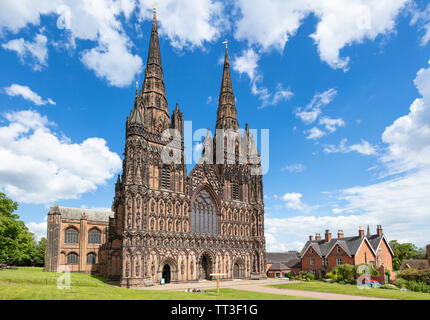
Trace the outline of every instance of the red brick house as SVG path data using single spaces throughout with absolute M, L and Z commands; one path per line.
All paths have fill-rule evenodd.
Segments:
M 312 235 L 305 245 L 300 255 L 302 266 L 302 271 L 309 272 L 315 274 L 316 278 L 320 279 L 338 265 L 342 264 L 359 265 L 363 263 L 373 265 L 377 270 L 382 266 L 392 274 L 392 264 L 393 252 L 389 245 L 388 241 L 383 232 L 382 227 L 378 224 L 376 234 L 370 235 L 369 227 L 366 236 L 363 227 L 360 227 L 357 236 L 345 237 L 343 231 L 339 229 L 337 238 L 332 238 L 332 234 L 327 229 L 323 240 L 318 232 L 314 240 Z
M 298 274 L 301 269 L 301 264 L 300 253 L 296 251 L 290 251 L 286 252 L 266 252 L 266 271 L 267 277 L 273 278 L 278 277 L 285 277 L 289 273 Z

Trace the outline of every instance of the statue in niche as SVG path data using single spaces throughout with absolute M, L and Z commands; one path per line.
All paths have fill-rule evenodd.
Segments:
M 181 266 L 181 274 L 184 275 L 185 270 L 185 266 L 183 261 L 182 259 Z
M 126 277 L 129 277 L 130 265 L 130 264 L 128 261 L 126 264 Z
M 139 270 L 140 268 L 139 261 L 136 261 L 136 276 L 139 276 Z
M 154 219 L 151 219 L 151 230 L 154 230 Z
M 164 222 L 161 218 L 160 223 L 160 231 L 163 231 L 164 227 Z
M 191 261 L 190 268 L 191 275 L 193 275 L 194 271 L 194 263 L 195 262 Z
M 155 204 L 153 200 L 151 202 L 151 212 L 153 213 L 154 212 L 154 208 Z
M 141 200 L 139 196 L 137 199 L 137 208 L 140 209 Z
M 154 261 L 152 261 L 151 267 L 151 271 L 152 277 L 155 273 L 154 274 L 155 271 L 155 266 Z

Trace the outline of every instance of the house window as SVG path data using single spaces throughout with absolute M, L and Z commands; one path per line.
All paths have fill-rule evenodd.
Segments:
M 328 262 L 327 258 L 323 258 L 322 263 L 322 264 L 325 268 L 328 264 Z
M 314 269 L 311 269 L 310 272 L 311 273 L 315 275 L 315 273 L 316 273 Z
M 311 247 L 310 253 L 313 254 L 314 252 L 314 251 Z
M 78 231 L 74 228 L 68 228 L 65 232 L 65 243 L 68 244 L 77 244 L 78 242 Z
M 70 253 L 67 257 L 67 264 L 72 265 L 78 264 L 78 255 L 75 253 Z
M 342 259 L 341 258 L 337 258 L 336 261 L 337 265 L 341 265 L 342 263 Z
M 310 259 L 310 265 L 314 266 L 315 264 L 315 259 L 311 258 L 313 259 Z
M 88 238 L 88 243 L 91 244 L 100 244 L 101 242 L 101 232 L 97 229 L 94 228 L 89 231 Z
M 170 168 L 168 165 L 164 165 L 161 171 L 160 180 L 160 187 L 164 189 L 170 189 Z
M 341 248 L 339 247 L 337 247 L 337 253 L 341 253 Z
M 91 265 L 96 264 L 96 254 L 94 253 L 89 253 L 87 256 L 87 264 Z

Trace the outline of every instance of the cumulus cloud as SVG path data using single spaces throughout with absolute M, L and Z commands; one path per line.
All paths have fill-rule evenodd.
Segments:
M 328 132 L 332 133 L 336 131 L 338 127 L 342 127 L 345 126 L 345 123 L 342 118 L 341 120 L 340 118 L 334 119 L 328 117 L 324 117 L 320 119 L 319 122 L 320 125 L 324 125 L 326 129 Z
M 318 139 L 326 135 L 326 133 L 318 128 L 316 127 L 314 127 L 306 131 L 307 134 L 306 139 L 313 140 Z
M 38 204 L 48 204 L 61 199 L 74 199 L 87 192 L 96 190 L 98 186 L 104 184 L 110 179 L 121 169 L 121 160 L 117 154 L 110 151 L 106 145 L 105 139 L 97 138 L 89 138 L 79 144 L 73 143 L 66 137 L 59 138 L 50 128 L 54 125 L 47 118 L 34 111 L 29 110 L 25 111 L 5 113 L 5 117 L 8 122 L 5 126 L 0 127 L 0 158 L 4 159 L 0 163 L 0 190 L 20 202 Z
M 50 98 L 46 99 L 48 100 L 43 100 L 38 94 L 31 90 L 28 86 L 24 86 L 16 84 L 11 85 L 11 86 L 4 88 L 6 94 L 10 96 L 20 96 L 25 99 L 31 101 L 36 105 L 40 106 L 41 105 L 51 104 L 52 105 L 56 105 L 56 103 Z
M 11 40 L 9 42 L 2 44 L 2 47 L 7 50 L 14 51 L 16 52 L 22 64 L 27 63 L 32 65 L 34 71 L 41 71 L 43 67 L 47 66 L 48 54 L 47 43 L 48 41 L 46 36 L 41 34 L 35 35 L 34 42 L 27 41 L 22 38 Z
M 401 10 L 410 0 L 382 0 L 378 1 L 358 0 L 336 0 L 332 1 L 318 0 L 293 0 L 289 1 L 279 0 L 264 1 L 256 0 L 239 0 L 234 4 L 241 14 L 235 25 L 235 38 L 239 40 L 246 40 L 251 45 L 257 45 L 266 51 L 272 49 L 282 52 L 287 42 L 296 34 L 306 17 L 312 14 L 316 16 L 319 21 L 316 26 L 316 30 L 311 36 L 318 48 L 320 58 L 334 68 L 347 69 L 350 57 L 340 57 L 340 51 L 346 46 L 362 42 L 367 39 L 373 40 L 379 35 L 384 35 L 394 31 L 396 17 Z
M 32 232 L 34 234 L 34 238 L 38 241 L 43 237 L 47 238 L 46 237 L 47 229 L 47 220 L 45 217 L 44 221 L 39 223 L 35 222 L 31 222 L 26 224 L 26 225 L 31 233 Z
M 419 29 L 422 33 L 421 40 L 421 45 L 425 46 L 430 40 L 430 5 L 428 4 L 425 9 L 421 11 L 417 9 L 413 10 L 411 22 L 411 25 L 417 25 Z
M 36 2 L 29 0 L 15 2 L 0 2 L 0 29 L 3 33 L 7 30 L 16 33 L 30 24 L 39 26 L 43 15 L 54 15 L 58 17 L 57 27 L 63 30 L 64 34 L 68 35 L 69 47 L 76 48 L 75 39 L 94 41 L 97 45 L 93 48 L 80 53 L 82 62 L 99 77 L 107 80 L 110 85 L 122 87 L 130 84 L 141 71 L 143 64 L 140 57 L 132 53 L 133 44 L 125 32 L 120 19 L 124 16 L 127 19 L 135 7 L 135 0 L 100 0 L 96 1 L 74 0 L 43 0 Z M 35 68 L 39 69 L 47 64 L 46 36 L 38 35 L 33 45 L 22 39 L 13 40 L 3 46 L 15 51 L 20 55 L 24 55 L 29 52 L 37 58 L 38 63 Z
M 302 196 L 304 196 L 300 193 L 292 192 L 293 193 L 288 193 L 284 194 L 281 198 L 281 200 L 285 202 L 285 207 L 287 208 L 296 210 L 306 212 L 310 210 L 310 207 L 301 201 Z
M 160 35 L 167 37 L 172 45 L 176 48 L 181 50 L 188 47 L 202 47 L 205 42 L 211 42 L 219 39 L 221 32 L 221 28 L 225 30 L 229 28 L 229 22 L 224 14 L 224 6 L 220 1 L 207 0 L 193 1 L 171 0 L 164 0 L 157 2 L 157 18 L 160 23 L 159 31 Z M 145 0 L 139 0 L 140 16 L 141 19 L 153 19 L 153 3 Z

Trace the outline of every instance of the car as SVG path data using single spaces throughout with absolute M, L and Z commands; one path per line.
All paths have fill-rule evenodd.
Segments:
M 378 281 L 374 280 L 370 280 L 371 281 L 367 284 L 371 285 L 369 286 L 373 288 L 378 288 L 382 286 Z

